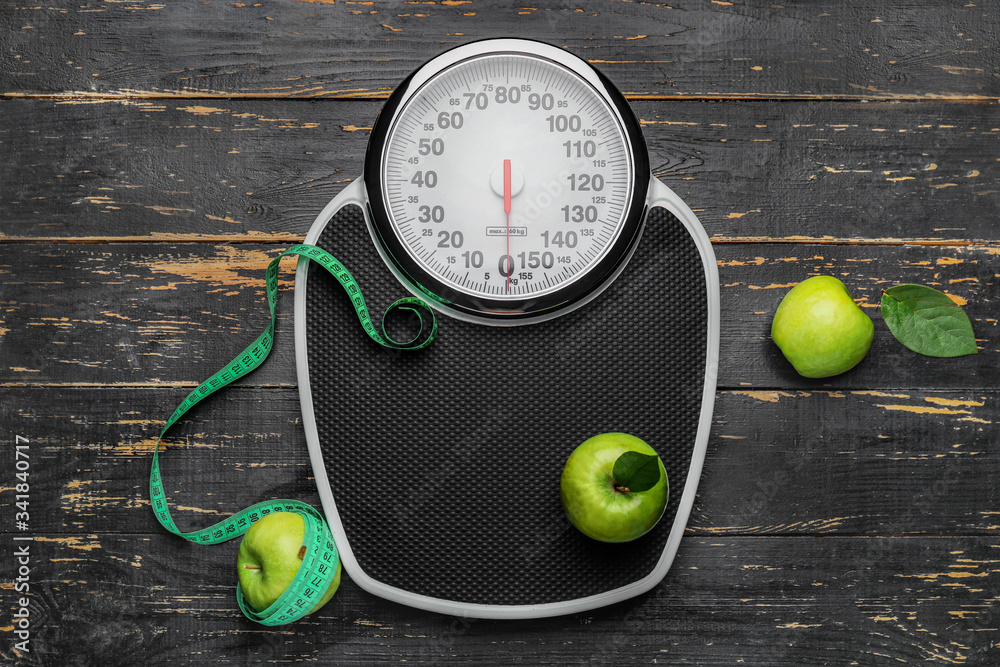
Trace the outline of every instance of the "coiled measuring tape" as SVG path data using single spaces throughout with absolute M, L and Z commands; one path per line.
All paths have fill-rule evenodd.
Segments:
M 402 298 L 391 305 L 382 316 L 380 331 L 373 324 L 359 286 L 351 274 L 338 260 L 321 248 L 306 244 L 299 244 L 284 251 L 269 264 L 266 274 L 266 290 L 271 316 L 270 323 L 262 334 L 235 358 L 188 394 L 166 422 L 154 447 L 150 481 L 151 505 L 160 524 L 170 532 L 197 544 L 217 544 L 244 535 L 257 520 L 270 513 L 283 511 L 301 514 L 305 523 L 305 556 L 293 580 L 284 593 L 267 609 L 259 612 L 251 608 L 237 584 L 237 600 L 241 610 L 250 619 L 268 626 L 287 624 L 305 616 L 326 592 L 338 569 L 339 557 L 329 526 L 323 516 L 310 505 L 295 500 L 279 499 L 255 504 L 207 528 L 190 532 L 181 532 L 172 519 L 159 468 L 158 450 L 165 433 L 191 408 L 206 397 L 259 367 L 270 353 L 274 340 L 280 259 L 290 255 L 304 257 L 317 263 L 333 275 L 349 295 L 359 320 L 366 333 L 380 345 L 397 350 L 416 350 L 428 346 L 437 334 L 437 321 L 427 305 L 415 297 Z M 399 343 L 386 334 L 385 321 L 389 313 L 397 309 L 410 310 L 418 317 L 420 329 L 411 340 Z M 431 326 L 425 331 L 425 314 L 430 316 Z

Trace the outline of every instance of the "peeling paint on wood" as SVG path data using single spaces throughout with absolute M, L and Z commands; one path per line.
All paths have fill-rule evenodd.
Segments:
M 0 218 L 15 224 L 0 226 L 0 242 L 105 242 L 134 240 L 194 242 L 300 241 L 322 207 L 361 172 L 368 130 L 381 107 L 369 102 L 298 103 L 227 100 L 222 104 L 167 103 L 161 110 L 119 105 L 62 106 L 38 100 L 4 105 L 9 124 L 30 123 L 38 132 L 0 133 L 4 146 L 32 161 L 30 170 L 11 162 L 0 164 L 0 180 L 10 185 L 0 198 Z M 997 244 L 996 216 L 1000 189 L 1000 165 L 990 148 L 1000 135 L 996 106 L 859 104 L 849 106 L 826 102 L 791 107 L 781 103 L 634 102 L 633 107 L 643 122 L 654 172 L 696 208 L 714 244 L 748 243 L 965 246 Z M 49 160 L 54 140 L 84 146 L 88 159 Z M 954 118 L 948 130 L 920 127 L 930 118 Z M 921 176 L 905 182 L 885 182 L 884 170 L 898 176 Z M 871 133 L 875 122 L 906 132 Z M 821 122 L 805 124 L 793 122 L 802 114 Z M 936 170 L 926 172 L 931 145 Z M 935 190 L 928 186 L 945 182 L 959 185 Z M 854 122 L 838 128 L 845 116 Z
M 1000 182 L 996 31 L 983 3 L 832 6 L 603 2 L 532 8 L 510 3 L 416 0 L 400 3 L 305 0 L 272 4 L 123 2 L 0 10 L 0 35 L 8 56 L 0 73 L 0 143 L 11 158 L 0 165 L 0 409 L 10 429 L 32 438 L 32 653 L 44 662 L 214 664 L 304 661 L 341 664 L 658 662 L 755 665 L 940 663 L 993 665 L 1000 605 L 1000 459 L 993 425 L 1000 422 L 996 369 Z M 593 612 L 542 621 L 472 621 L 428 614 L 375 599 L 346 577 L 340 593 L 323 611 L 286 629 L 266 631 L 242 618 L 233 599 L 235 544 L 208 550 L 163 533 L 149 509 L 148 464 L 166 413 L 264 326 L 263 270 L 283 246 L 300 241 L 319 210 L 360 172 L 368 133 L 384 98 L 415 66 L 450 46 L 501 32 L 552 41 L 594 63 L 625 91 L 646 135 L 654 173 L 695 207 L 715 246 L 723 286 L 720 381 L 702 480 L 683 542 L 667 579 L 641 598 Z M 190 413 L 161 446 L 168 493 L 183 527 L 200 527 L 264 497 L 293 497 L 320 504 L 303 438 L 290 341 L 290 261 L 285 268 L 276 353 L 260 372 Z M 840 276 L 876 324 L 876 342 L 863 364 L 843 376 L 817 381 L 799 378 L 769 340 L 770 317 L 786 289 L 817 272 Z M 954 360 L 924 359 L 901 348 L 880 321 L 879 290 L 902 281 L 943 289 L 971 315 L 981 354 Z M 0 591 L 13 592 L 12 558 L 0 563 Z M 10 643 L 0 647 L 0 664 L 24 661 Z M 13 494 L 11 479 L 0 479 L 0 494 Z

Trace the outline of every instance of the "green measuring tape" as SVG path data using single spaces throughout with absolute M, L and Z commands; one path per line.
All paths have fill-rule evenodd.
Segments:
M 428 346 L 437 334 L 437 321 L 427 305 L 414 297 L 403 298 L 392 304 L 383 314 L 379 333 L 372 321 L 360 289 L 350 272 L 334 257 L 321 248 L 306 244 L 299 244 L 288 249 L 270 262 L 266 274 L 266 290 L 271 316 L 270 323 L 262 334 L 235 358 L 188 394 L 167 421 L 154 448 L 150 482 L 150 498 L 155 515 L 162 526 L 172 533 L 197 544 L 218 544 L 243 535 L 257 520 L 270 513 L 283 511 L 301 514 L 305 523 L 305 557 L 293 581 L 279 599 L 260 613 L 251 607 L 237 584 L 237 601 L 244 614 L 253 621 L 270 626 L 287 624 L 305 616 L 325 593 L 338 570 L 339 556 L 329 527 L 323 516 L 310 505 L 294 500 L 281 499 L 257 503 L 205 529 L 181 533 L 171 516 L 159 469 L 158 449 L 165 433 L 192 407 L 206 397 L 259 367 L 270 353 L 274 338 L 280 259 L 290 255 L 304 257 L 317 263 L 333 275 L 349 295 L 359 320 L 366 333 L 379 344 L 392 349 L 415 350 Z M 420 329 L 412 339 L 403 343 L 393 340 L 385 331 L 385 319 L 389 313 L 398 309 L 409 310 L 418 316 Z M 425 314 L 429 315 L 431 323 L 429 331 L 425 332 Z

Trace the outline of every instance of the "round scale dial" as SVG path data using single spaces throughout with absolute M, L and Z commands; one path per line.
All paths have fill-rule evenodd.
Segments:
M 366 174 L 374 238 L 389 266 L 410 289 L 441 310 L 463 318 L 504 324 L 531 321 L 564 312 L 593 298 L 616 276 L 631 253 L 641 228 L 649 163 L 637 124 L 621 94 L 585 62 L 551 46 L 523 40 L 488 40 L 450 51 L 421 68 L 394 93 L 373 129 Z

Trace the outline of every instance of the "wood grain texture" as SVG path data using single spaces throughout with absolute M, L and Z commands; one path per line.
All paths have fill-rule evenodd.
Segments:
M 7 95 L 55 95 L 61 97 L 354 97 L 384 97 L 412 70 L 441 51 L 475 39 L 510 36 L 540 39 L 567 48 L 605 71 L 631 97 L 915 99 L 997 99 L 1000 91 L 996 75 L 1000 55 L 995 48 L 996 15 L 987 3 L 941 3 L 928 0 L 817 5 L 810 3 L 768 4 L 687 0 L 672 4 L 606 1 L 529 7 L 513 1 L 373 2 L 284 1 L 263 3 L 209 1 L 193 4 L 143 2 L 27 6 L 7 0 L 0 5 L 0 37 L 10 55 L 0 69 L 0 91 Z
M 1000 423 L 1000 393 L 993 391 L 794 391 L 728 390 L 719 392 L 703 475 L 687 531 L 689 536 L 810 535 L 1000 535 L 1000 488 L 993 482 L 1000 474 L 1000 454 L 994 446 L 996 424 Z M 181 389 L 91 388 L 12 388 L 0 395 L 0 407 L 11 425 L 31 441 L 32 464 L 38 472 L 32 483 L 32 526 L 36 531 L 59 534 L 157 532 L 159 526 L 149 508 L 148 477 L 153 448 L 166 418 L 187 392 Z M 296 498 L 320 506 L 303 435 L 298 394 L 294 389 L 238 388 L 208 399 L 171 431 L 160 447 L 161 468 L 173 514 L 183 531 L 203 528 L 265 498 Z M 11 528 L 10 522 L 0 525 L 0 535 Z
M 21 665 L 484 664 L 900 665 L 917 663 L 996 666 L 1000 661 L 1000 479 L 997 304 L 1000 300 L 1000 57 L 996 8 L 984 2 L 745 3 L 713 0 L 658 3 L 605 0 L 532 6 L 479 0 L 110 2 L 33 5 L 0 0 L 0 377 L 0 644 L 0 663 Z M 643 126 L 654 172 L 696 209 L 714 244 L 722 285 L 720 380 L 705 466 L 688 528 L 668 577 L 645 596 L 589 613 L 536 621 L 478 621 L 422 612 L 372 597 L 347 576 L 340 592 L 316 617 L 272 630 L 245 620 L 234 601 L 236 542 L 206 550 L 163 532 L 148 509 L 149 459 L 164 419 L 186 393 L 256 336 L 266 323 L 262 276 L 269 260 L 304 235 L 320 208 L 361 172 L 369 130 L 387 94 L 416 66 L 449 47 L 478 38 L 509 35 L 547 40 L 593 62 L 625 92 Z M 290 290 L 294 260 L 285 260 L 276 352 L 260 371 L 198 407 L 163 444 L 163 474 L 181 528 L 198 528 L 265 497 L 292 497 L 320 505 L 303 436 L 293 363 Z M 876 324 L 875 346 L 857 369 L 825 381 L 796 375 L 769 339 L 770 320 L 784 292 L 803 278 L 821 273 L 840 277 Z M 887 331 L 877 306 L 881 289 L 903 282 L 925 283 L 949 293 L 971 316 L 980 353 L 950 360 L 921 357 L 901 347 Z M 31 654 L 13 649 L 15 594 L 13 436 L 31 440 Z
M 1000 345 L 997 322 L 1000 285 L 997 268 L 1000 246 L 733 244 L 716 245 L 721 285 L 721 360 L 718 385 L 723 388 L 882 389 L 993 389 Z M 15 361 L 0 365 L 0 384 L 123 386 L 197 385 L 257 337 L 268 321 L 262 282 L 266 266 L 283 246 L 246 243 L 233 245 L 144 243 L 6 245 L 0 268 L 9 293 L 0 312 L 0 342 Z M 844 375 L 813 381 L 798 376 L 769 339 L 772 316 L 784 293 L 801 280 L 820 273 L 840 277 L 876 324 L 875 344 L 864 362 Z M 925 358 L 902 347 L 883 324 L 879 307 L 881 290 L 900 283 L 927 284 L 951 295 L 971 317 L 980 353 L 952 359 Z M 238 384 L 295 385 L 291 294 L 295 259 L 285 259 L 276 348 L 266 366 Z M 448 321 L 442 320 L 442 337 L 447 335 Z M 363 290 L 366 276 L 356 275 Z
M 7 185 L 0 194 L 0 240 L 80 241 L 129 240 L 172 241 L 299 241 L 322 206 L 361 173 L 369 130 L 380 109 L 380 102 L 176 101 L 63 101 L 15 100 L 0 107 L 0 146 L 20 159 L 0 164 L 0 179 Z M 1000 240 L 1000 168 L 996 148 L 1000 139 L 1000 104 L 704 102 L 634 101 L 632 105 L 643 127 L 654 172 L 695 208 L 714 241 L 893 243 L 909 242 L 965 244 Z
M 206 549 L 163 533 L 39 535 L 31 544 L 37 583 L 32 590 L 33 611 L 39 623 L 31 655 L 15 656 L 9 642 L 0 647 L 0 659 L 21 664 L 189 665 L 306 662 L 345 665 L 418 664 L 511 664 L 529 660 L 534 665 L 641 663 L 645 664 L 752 665 L 768 667 L 910 663 L 990 665 L 1000 612 L 998 546 L 993 538 L 743 537 L 689 537 L 684 541 L 670 573 L 656 588 L 641 597 L 596 611 L 540 621 L 488 621 L 429 614 L 374 599 L 347 577 L 332 602 L 308 619 L 277 629 L 264 629 L 241 616 L 234 599 L 236 543 Z M 6 579 L 11 566 L 4 561 L 0 571 Z

